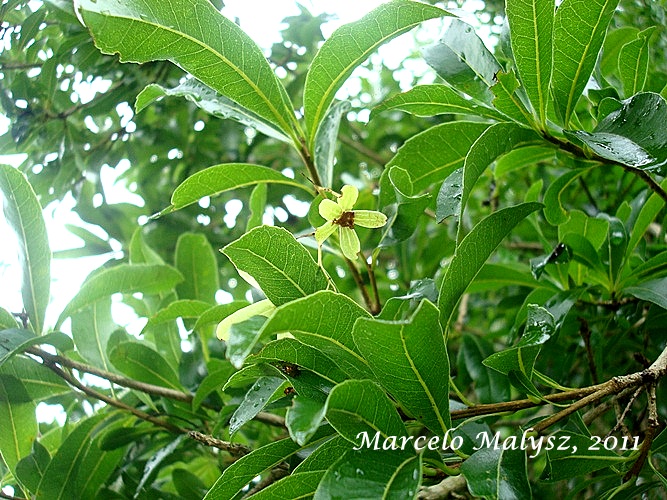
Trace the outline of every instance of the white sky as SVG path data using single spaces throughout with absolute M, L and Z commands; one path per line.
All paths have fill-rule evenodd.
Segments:
M 224 13 L 231 19 L 238 18 L 241 27 L 261 46 L 266 48 L 280 40 L 281 19 L 290 15 L 298 15 L 300 11 L 293 0 L 225 0 Z M 47 312 L 46 323 L 52 325 L 65 305 L 76 293 L 88 273 L 102 264 L 109 256 L 78 259 L 54 259 L 52 263 L 52 301 Z M 20 270 L 17 257 L 16 241 L 1 212 L 0 213 L 0 271 L 0 306 L 11 312 L 19 312 L 22 307 L 20 291 Z M 335 15 L 335 19 L 323 25 L 322 30 L 326 39 L 341 24 L 356 20 L 383 2 L 379 0 L 302 0 L 302 4 L 315 15 L 325 12 Z M 65 223 L 87 226 L 71 210 L 74 200 L 70 196 L 62 202 L 50 204 L 44 211 L 52 251 L 74 248 L 81 246 L 81 241 L 64 228 Z M 371 57 L 381 58 L 388 67 L 395 68 L 415 50 L 409 35 L 401 37 L 380 48 L 379 54 Z M 123 185 L 114 184 L 115 180 L 129 164 L 114 167 L 104 166 L 102 172 L 107 198 L 110 203 L 124 201 L 136 204 L 136 195 L 134 199 Z M 436 39 L 443 25 L 440 20 L 428 22 L 417 28 L 417 38 L 422 44 Z M 431 74 L 426 64 L 421 61 L 411 61 L 410 72 L 418 75 Z M 339 94 L 340 99 L 355 93 L 359 81 L 352 78 Z M 0 157 L 0 162 L 16 165 L 21 161 L 20 157 Z M 8 120 L 0 114 L 0 135 L 7 130 Z M 370 71 L 359 67 L 358 74 L 368 75 Z M 464 18 L 472 24 L 479 25 L 474 19 Z M 411 80 L 412 74 L 405 74 L 406 80 Z M 87 89 L 81 88 L 80 93 L 84 94 Z M 100 229 L 86 226 L 94 231 Z

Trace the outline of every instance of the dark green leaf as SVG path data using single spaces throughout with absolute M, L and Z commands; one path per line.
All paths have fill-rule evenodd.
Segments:
M 527 475 L 526 460 L 526 452 L 521 449 L 504 449 L 500 447 L 485 447 L 478 450 L 461 465 L 461 472 L 466 478 L 470 492 L 475 496 L 495 500 L 526 499 L 533 498 Z
M 624 292 L 634 296 L 641 300 L 645 300 L 653 303 L 667 310 L 667 278 L 661 278 L 643 282 L 631 287 L 626 288 Z
M 500 71 L 496 73 L 496 83 L 490 88 L 494 95 L 493 106 L 497 109 L 516 122 L 523 125 L 533 125 L 534 119 L 528 110 L 522 99 L 523 94 L 523 90 L 513 71 L 506 72 Z
M 373 370 L 377 379 L 392 397 L 416 418 L 422 422 L 434 432 L 444 434 L 451 426 L 449 411 L 449 362 L 443 334 L 438 317 L 438 311 L 434 305 L 424 299 L 410 320 L 395 322 L 361 318 L 356 322 L 354 330 L 354 340 Z
M 252 230 L 234 242 L 226 246 L 222 251 L 229 258 L 239 271 L 245 272 L 255 279 L 268 299 L 276 306 L 301 298 L 327 288 L 327 279 L 306 248 L 284 229 L 271 226 L 261 226 Z
M 254 187 L 249 198 L 249 206 L 251 213 L 247 221 L 246 232 L 247 232 L 256 227 L 262 225 L 263 217 L 265 211 L 267 198 L 267 190 L 268 192 L 267 184 L 263 183 Z
M 33 329 L 37 334 L 41 334 L 44 327 L 44 318 L 50 295 L 50 284 L 51 280 L 50 267 L 51 253 L 46 228 L 42 214 L 42 209 L 35 193 L 23 174 L 16 169 L 7 165 L 0 165 L 0 190 L 3 194 L 3 207 L 6 220 L 17 236 L 19 259 L 21 266 L 22 285 L 21 290 L 23 305 L 27 312 Z
M 183 274 L 184 280 L 175 288 L 180 299 L 188 299 L 215 304 L 215 295 L 219 288 L 219 277 L 218 266 L 215 253 L 207 239 L 203 234 L 184 233 L 179 236 L 176 246 L 175 259 L 175 267 Z
M 554 54 L 551 87 L 556 112 L 562 124 L 567 128 L 572 114 L 593 70 L 605 37 L 605 33 L 618 3 L 618 0 L 566 0 L 559 5 L 555 15 L 553 40 Z
M 0 376 L 0 419 L 3 429 L 0 433 L 0 450 L 2 450 L 2 458 L 11 471 L 14 471 L 17 464 L 20 460 L 30 455 L 33 441 L 38 437 L 38 427 L 36 417 L 36 404 L 31 399 L 26 389 L 20 380 L 14 377 Z
M 39 401 L 56 395 L 67 394 L 72 390 L 68 384 L 44 365 L 24 356 L 15 356 L 0 367 L 0 375 L 6 375 L 11 376 L 21 381 L 30 399 L 34 401 Z
M 300 445 L 307 443 L 321 425 L 325 415 L 326 407 L 322 401 L 310 399 L 309 398 L 296 395 L 292 401 L 292 405 L 288 410 L 285 418 L 285 422 L 291 438 Z
M 625 97 L 629 97 L 643 91 L 647 76 L 649 64 L 649 49 L 648 42 L 657 27 L 653 26 L 637 34 L 637 39 L 626 44 L 621 48 L 619 56 L 618 65 Z
M 549 186 L 544 196 L 544 215 L 548 222 L 553 225 L 558 225 L 564 223 L 568 220 L 568 213 L 563 207 L 561 203 L 561 197 L 565 189 L 580 176 L 587 171 L 583 169 L 578 169 L 567 172 L 555 179 Z
M 84 358 L 95 366 L 108 371 L 112 370 L 107 351 L 107 345 L 112 334 L 118 327 L 113 321 L 111 314 L 111 297 L 101 299 L 86 307 L 72 316 L 72 335 L 78 351 Z
M 436 220 L 439 224 L 444 220 L 452 216 L 458 218 L 461 212 L 461 203 L 463 188 L 463 169 L 459 168 L 453 172 L 446 178 L 441 187 L 438 194 L 436 204 Z
M 225 17 L 207 0 L 189 0 L 171 4 L 160 0 L 133 0 L 120 3 L 109 0 L 81 0 L 77 4 L 79 14 L 86 25 L 93 33 L 96 44 L 104 54 L 120 54 L 122 62 L 145 62 L 168 59 L 190 73 L 205 84 L 267 120 L 291 136 L 294 117 L 291 105 L 284 89 L 272 70 L 259 47 L 233 22 Z
M 51 457 L 47 449 L 36 440 L 33 443 L 33 450 L 31 454 L 20 461 L 16 466 L 15 475 L 20 482 L 32 492 L 37 491 L 39 484 L 50 461 Z
M 517 206 L 505 208 L 495 212 L 478 223 L 464 239 L 458 247 L 455 255 L 448 267 L 440 289 L 438 304 L 441 323 L 445 328 L 449 325 L 457 303 L 469 285 L 473 280 L 491 254 L 509 232 L 514 227 L 531 213 L 539 209 L 542 205 L 538 203 L 526 203 Z
M 250 497 L 254 500 L 283 500 L 287 498 L 296 499 L 300 499 L 311 498 L 315 492 L 319 483 L 324 475 L 324 471 L 313 471 L 309 472 L 294 473 L 278 481 Z
M 207 396 L 213 392 L 222 388 L 226 383 L 234 372 L 234 367 L 228 362 L 221 362 L 221 365 L 216 368 L 211 370 L 209 374 L 203 379 L 197 388 L 195 395 L 192 402 L 192 407 L 195 412 L 199 408 Z
M 381 45 L 414 27 L 425 20 L 448 15 L 448 13 L 436 7 L 408 0 L 392 0 L 391 2 L 381 5 L 358 21 L 344 25 L 336 30 L 319 50 L 310 66 L 306 80 L 304 92 L 304 103 L 307 133 L 310 143 L 310 149 L 314 150 L 316 133 L 336 93 L 355 68 L 365 60 Z

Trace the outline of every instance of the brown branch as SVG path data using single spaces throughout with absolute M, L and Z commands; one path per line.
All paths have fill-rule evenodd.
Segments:
M 0 63 L 0 71 L 11 70 L 17 70 L 32 69 L 42 67 L 44 63 L 43 62 L 35 63 L 13 63 Z
M 366 266 L 372 291 L 373 291 L 374 300 L 371 311 L 373 315 L 378 315 L 382 308 L 376 279 L 374 267 L 374 261 L 372 264 L 368 262 L 362 252 L 361 254 L 363 259 Z
M 365 304 L 368 310 L 372 312 L 374 307 L 360 273 L 355 264 L 351 260 L 344 256 L 344 260 L 348 266 L 350 270 L 354 280 L 362 295 Z
M 384 166 L 388 160 L 383 157 L 373 150 L 365 146 L 361 143 L 348 136 L 342 134 L 338 137 L 342 143 L 347 145 L 358 152 L 379 165 Z
M 217 448 L 228 452 L 235 457 L 239 458 L 250 453 L 252 450 L 244 445 L 237 443 L 233 443 L 221 440 L 209 435 L 201 433 L 197 431 L 188 431 L 188 436 L 197 441 L 208 446 Z

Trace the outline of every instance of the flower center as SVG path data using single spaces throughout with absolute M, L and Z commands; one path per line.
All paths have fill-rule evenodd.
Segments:
M 339 225 L 343 227 L 354 228 L 354 213 L 351 211 L 343 212 L 339 218 L 333 220 L 333 223 Z

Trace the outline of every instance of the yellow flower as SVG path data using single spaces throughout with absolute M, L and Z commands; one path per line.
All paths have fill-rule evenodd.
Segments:
M 322 200 L 318 208 L 320 215 L 328 221 L 316 229 L 315 238 L 320 246 L 330 236 L 338 229 L 341 250 L 344 256 L 351 260 L 356 259 L 360 249 L 360 241 L 354 229 L 355 225 L 368 228 L 376 228 L 384 226 L 388 219 L 382 212 L 366 210 L 351 210 L 358 199 L 358 191 L 356 187 L 346 184 L 341 190 L 341 195 L 336 202 L 328 199 Z

